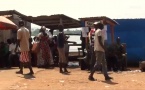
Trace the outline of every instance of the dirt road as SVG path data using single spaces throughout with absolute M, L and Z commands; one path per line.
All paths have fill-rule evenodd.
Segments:
M 143 73 L 138 70 L 129 71 L 119 72 L 109 72 L 109 75 L 113 77 L 114 79 L 111 81 L 105 81 L 103 76 L 101 73 L 97 72 L 96 72 L 94 76 L 97 80 L 98 81 L 89 81 L 88 79 L 88 75 L 89 75 L 88 71 L 84 71 L 80 70 L 80 68 L 71 68 L 68 70 L 72 72 L 68 75 L 61 74 L 58 72 L 58 68 L 50 69 L 42 69 L 34 68 L 35 73 L 34 76 L 24 75 L 18 75 L 14 73 L 19 69 L 17 68 L 12 68 L 14 69 L 6 70 L 0 70 L 0 90 L 145 90 L 145 73 Z M 27 73 L 28 73 L 28 69 L 24 69 L 24 74 Z

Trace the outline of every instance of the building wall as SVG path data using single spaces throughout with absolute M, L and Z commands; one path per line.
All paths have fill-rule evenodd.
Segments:
M 7 38 L 8 39 L 12 37 L 11 30 L 0 30 L 0 42 L 7 42 Z
M 115 41 L 117 37 L 120 37 L 121 38 L 121 42 L 124 43 L 126 43 L 127 57 L 129 62 L 138 62 L 144 60 L 145 60 L 145 19 L 116 19 L 116 20 L 120 25 L 115 26 Z M 108 35 L 108 40 L 106 40 L 110 43 L 111 41 L 111 37 L 110 35 L 111 31 L 110 33 L 110 28 L 108 27 L 109 30 L 107 31 Z

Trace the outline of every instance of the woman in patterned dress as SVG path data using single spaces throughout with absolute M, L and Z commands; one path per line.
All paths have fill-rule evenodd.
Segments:
M 52 64 L 53 64 L 52 55 L 49 45 L 50 40 L 48 34 L 45 32 L 46 28 L 44 27 L 43 26 L 40 30 L 40 34 L 39 32 L 38 36 L 40 40 L 39 47 L 40 45 L 40 50 L 38 56 L 39 57 L 37 61 L 38 68 L 39 67 L 43 67 L 47 68 L 48 67 Z

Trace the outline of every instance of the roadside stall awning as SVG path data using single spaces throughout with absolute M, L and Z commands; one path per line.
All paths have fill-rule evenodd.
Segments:
M 64 29 L 71 28 L 77 28 L 81 27 L 81 25 L 80 21 L 67 16 L 63 14 L 50 15 L 50 16 L 45 15 L 37 16 L 38 17 L 28 16 L 23 14 L 15 10 L 9 10 L 5 11 L 0 11 L 0 15 L 4 16 L 2 15 L 8 16 L 8 18 L 13 20 L 14 17 L 15 19 L 15 15 L 17 20 L 17 18 L 19 19 L 23 19 L 21 20 L 27 21 L 34 24 L 41 26 L 46 26 L 44 27 L 49 28 L 51 33 L 53 33 L 54 30 L 58 29 L 58 25 L 61 23 L 63 24 L 64 28 Z
M 99 16 L 101 17 L 90 17 L 78 18 L 82 21 L 88 21 L 93 22 L 97 21 L 104 20 L 108 23 L 106 24 L 113 25 L 118 25 L 119 23 L 112 19 L 108 17 L 104 16 Z
M 17 25 L 12 22 L 12 21 L 7 18 L 3 16 L 0 16 L 0 30 L 7 30 L 12 29 L 17 30 Z
M 27 20 L 30 22 L 34 23 L 34 24 L 42 26 L 42 25 L 46 27 L 47 28 L 54 29 L 58 29 L 58 26 L 61 22 L 66 30 L 66 28 L 77 28 L 81 27 L 80 21 L 77 20 L 67 16 L 63 14 L 59 14 L 55 15 L 49 15 L 51 16 L 43 15 L 35 17 L 28 16 Z

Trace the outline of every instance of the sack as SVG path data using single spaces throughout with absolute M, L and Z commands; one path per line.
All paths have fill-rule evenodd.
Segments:
M 38 53 L 40 50 L 39 43 L 34 43 L 32 49 L 33 54 L 34 53 Z

